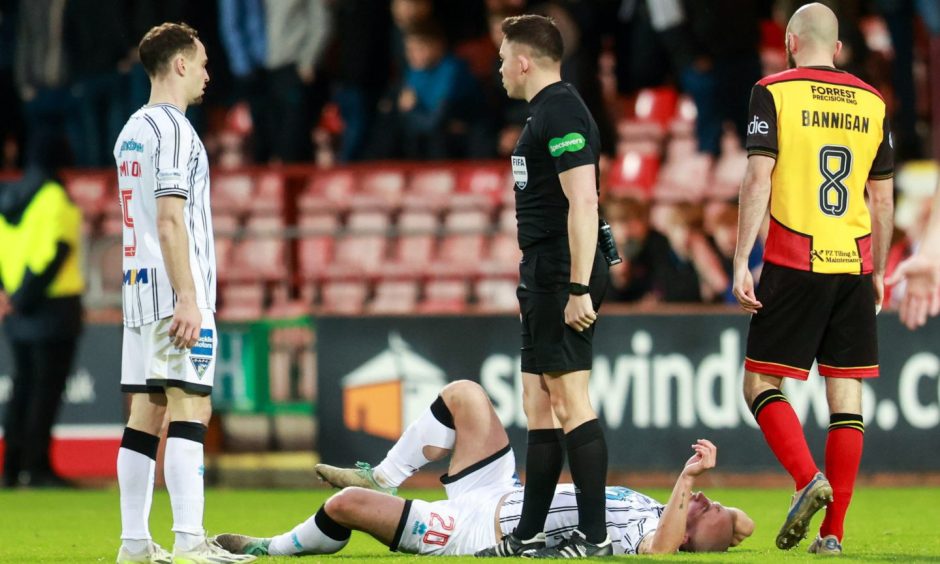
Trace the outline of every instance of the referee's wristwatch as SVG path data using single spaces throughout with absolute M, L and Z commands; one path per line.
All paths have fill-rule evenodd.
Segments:
M 572 295 L 579 296 L 584 295 L 589 293 L 590 289 L 588 285 L 581 284 L 573 282 L 570 282 L 569 287 L 569 294 Z

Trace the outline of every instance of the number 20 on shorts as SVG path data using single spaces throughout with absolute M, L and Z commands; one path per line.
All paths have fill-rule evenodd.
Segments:
M 451 515 L 447 517 L 448 521 L 445 522 L 443 518 L 438 514 L 432 512 L 430 515 L 428 531 L 425 534 L 422 540 L 425 544 L 443 546 L 447 544 L 455 525 L 454 519 Z M 440 529 L 449 533 L 446 533 L 436 530 L 435 521 L 440 524 Z

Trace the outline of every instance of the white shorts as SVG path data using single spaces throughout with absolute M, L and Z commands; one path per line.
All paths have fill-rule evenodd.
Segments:
M 430 502 L 419 500 L 406 500 L 405 507 L 391 546 L 392 550 L 407 553 L 425 555 L 472 555 L 477 551 L 496 544 L 495 521 L 499 499 L 521 485 L 516 474 L 514 454 L 508 445 L 504 449 L 453 476 L 441 477 L 448 495 L 448 500 Z
M 165 318 L 143 326 L 134 328 L 124 327 L 122 354 L 121 391 L 129 393 L 145 393 L 162 392 L 167 387 L 179 387 L 189 392 L 208 395 L 212 392 L 218 339 L 213 312 L 209 310 L 201 310 L 202 324 L 197 344 L 191 349 L 177 349 L 171 343 L 168 333 L 173 317 Z

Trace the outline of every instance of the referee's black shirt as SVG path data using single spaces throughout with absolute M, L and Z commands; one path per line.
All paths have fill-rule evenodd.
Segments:
M 545 239 L 567 237 L 568 200 L 563 191 L 558 175 L 567 170 L 587 164 L 595 164 L 595 183 L 599 192 L 598 176 L 599 172 L 598 161 L 601 148 L 598 127 L 582 99 L 573 86 L 564 82 L 556 82 L 542 89 L 530 102 L 530 116 L 510 159 L 513 171 L 519 246 L 523 250 Z

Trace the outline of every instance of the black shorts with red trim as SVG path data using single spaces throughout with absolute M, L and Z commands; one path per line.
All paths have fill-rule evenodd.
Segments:
M 818 364 L 818 372 L 825 377 L 871 378 L 879 376 L 876 319 L 872 278 L 871 274 L 824 274 L 798 270 L 766 263 L 755 296 L 764 306 L 751 318 L 744 369 L 755 373 L 806 380 L 814 359 Z

